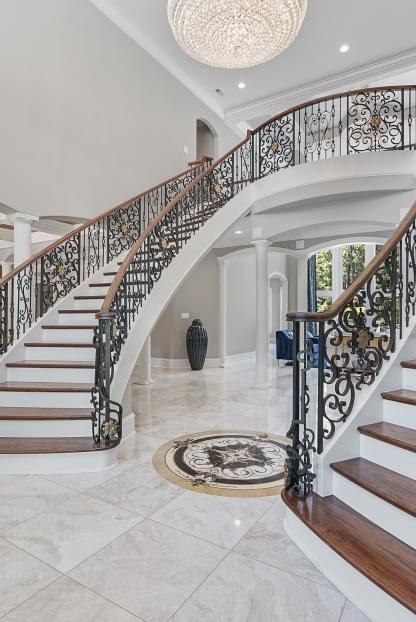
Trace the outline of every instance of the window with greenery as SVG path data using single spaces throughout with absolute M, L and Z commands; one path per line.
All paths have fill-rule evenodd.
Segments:
M 343 247 L 343 290 L 347 289 L 359 275 L 363 270 L 365 266 L 365 244 L 351 244 Z
M 317 301 L 317 311 L 323 311 L 329 308 L 332 303 L 332 251 L 328 249 L 316 253 L 316 279 Z

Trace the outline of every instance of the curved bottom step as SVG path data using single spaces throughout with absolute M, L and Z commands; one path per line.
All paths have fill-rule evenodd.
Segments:
M 123 437 L 120 444 L 115 443 L 108 445 L 96 445 L 91 436 L 41 437 L 10 437 L 0 438 L 0 474 L 54 474 L 92 472 L 107 470 L 117 465 L 119 447 L 135 433 L 135 413 L 131 413 L 123 419 Z
M 322 498 L 315 494 L 306 499 L 297 499 L 285 490 L 281 495 L 288 508 L 285 520 L 285 528 L 288 534 L 297 545 L 333 584 L 371 619 L 380 622 L 390 622 L 395 619 L 404 622 L 414 621 L 416 609 L 416 590 L 414 582 L 416 571 L 416 557 L 415 550 L 362 516 L 334 496 Z

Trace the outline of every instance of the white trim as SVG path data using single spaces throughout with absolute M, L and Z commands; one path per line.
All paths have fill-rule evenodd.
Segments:
M 175 359 L 152 357 L 152 367 L 168 369 L 190 369 L 189 360 L 184 358 L 180 359 Z M 238 364 L 243 362 L 250 361 L 255 359 L 255 352 L 246 352 L 241 354 L 230 355 L 226 357 L 226 366 Z M 216 368 L 220 367 L 220 358 L 207 358 L 204 365 L 204 368 Z
M 333 75 L 324 79 L 302 85 L 293 89 L 229 109 L 225 114 L 225 119 L 227 123 L 233 126 L 242 121 L 268 115 L 273 116 L 293 106 L 329 93 L 335 93 L 341 90 L 350 89 L 355 85 L 358 89 L 360 85 L 364 87 L 370 83 L 379 80 L 386 79 L 391 76 L 414 68 L 416 61 L 416 49 L 400 54 L 362 66 L 346 72 Z
M 152 357 L 152 367 L 158 368 L 171 369 L 186 369 L 190 370 L 190 365 L 188 359 L 183 358 L 181 359 L 177 358 L 175 359 Z M 210 358 L 205 360 L 204 368 L 214 368 L 220 366 L 220 359 L 214 358 Z
M 114 7 L 110 6 L 107 0 L 90 0 L 91 3 L 121 30 L 141 47 L 151 56 L 186 88 L 224 121 L 224 112 L 220 105 L 212 98 L 208 94 L 205 90 L 184 71 L 179 66 L 174 63 L 169 55 L 164 53 L 160 48 L 147 38 L 145 34 L 135 27 L 118 12 Z

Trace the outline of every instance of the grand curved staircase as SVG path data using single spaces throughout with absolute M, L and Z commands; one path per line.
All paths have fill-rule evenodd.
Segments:
M 414 150 L 416 143 L 416 86 L 375 88 L 334 95 L 285 111 L 248 134 L 246 139 L 214 164 L 208 159 L 195 163 L 190 169 L 80 227 L 12 271 L 0 281 L 0 344 L 1 348 L 0 467 L 1 473 L 78 471 L 108 468 L 116 461 L 118 444 L 134 430 L 134 418 L 124 397 L 137 355 L 158 315 L 186 273 L 222 232 L 251 207 L 250 187 L 267 176 L 316 161 L 371 152 Z M 332 581 L 375 621 L 413 619 L 416 612 L 415 508 L 416 404 L 416 364 L 410 355 L 403 359 L 403 379 L 397 372 L 402 354 L 411 349 L 416 311 L 416 207 L 412 208 L 380 253 L 326 313 L 298 313 L 288 315 L 294 326 L 293 420 L 289 435 L 286 489 L 283 496 L 288 508 L 287 528 L 292 537 Z M 388 387 L 390 377 L 401 384 Z

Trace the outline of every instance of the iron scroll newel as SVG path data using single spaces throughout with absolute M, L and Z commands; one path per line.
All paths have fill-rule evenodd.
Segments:
M 142 305 L 164 270 L 198 229 L 231 199 L 249 184 L 268 175 L 305 163 L 366 152 L 413 150 L 416 144 L 416 86 L 390 86 L 339 94 L 312 101 L 279 114 L 248 134 L 247 138 L 214 164 L 208 158 L 180 175 L 120 206 L 72 232 L 25 263 L 0 280 L 0 353 L 4 353 L 44 314 L 82 282 L 127 250 L 127 255 L 115 277 L 98 316 L 99 324 L 95 334 L 96 354 L 96 379 L 93 394 L 93 407 L 96 418 L 93 433 L 97 442 L 117 442 L 121 434 L 121 409 L 111 401 L 111 380 L 125 341 Z M 405 268 L 400 254 L 396 252 L 368 287 L 364 287 L 336 318 L 319 326 L 319 344 L 331 344 L 320 348 L 319 385 L 326 408 L 318 422 L 322 429 L 307 425 L 311 409 L 310 378 L 315 369 L 313 342 L 301 332 L 300 320 L 295 320 L 295 332 L 299 328 L 299 347 L 295 354 L 298 380 L 293 384 L 303 399 L 292 428 L 295 452 L 289 462 L 290 481 L 297 484 L 301 472 L 304 491 L 310 488 L 312 480 L 312 450 L 320 451 L 324 439 L 333 434 L 336 424 L 346 418 L 352 409 L 356 392 L 371 383 L 394 347 L 396 336 L 378 335 L 375 326 L 390 327 L 404 314 L 407 319 L 415 310 L 416 280 L 409 277 L 415 273 L 414 225 L 402 242 L 412 260 Z M 344 330 L 350 335 L 350 356 L 330 353 L 344 338 Z M 389 310 L 392 292 L 401 292 L 400 314 L 396 307 Z

